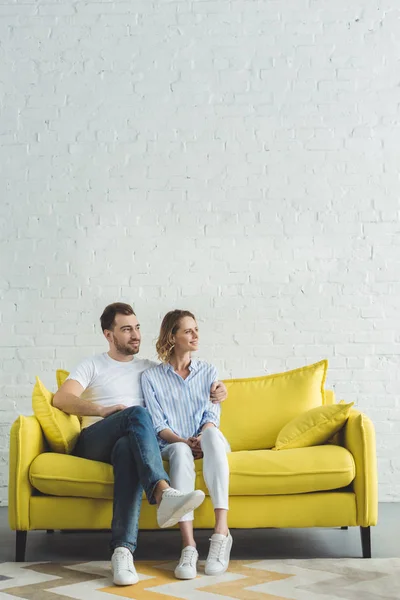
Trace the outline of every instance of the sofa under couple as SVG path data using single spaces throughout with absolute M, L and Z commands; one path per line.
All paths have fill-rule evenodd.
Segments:
M 353 407 L 353 403 L 337 402 L 333 391 L 325 389 L 328 361 L 323 361 L 281 373 L 258 377 L 224 380 L 229 396 L 222 408 L 221 430 L 230 443 L 232 451 L 228 456 L 230 472 L 230 528 L 257 528 L 360 527 L 363 557 L 371 557 L 370 527 L 376 525 L 378 504 L 375 435 L 373 424 L 367 416 Z M 109 530 L 112 516 L 113 474 L 111 465 L 76 457 L 71 454 L 80 431 L 79 417 L 67 415 L 52 405 L 53 395 L 37 377 L 32 396 L 33 416 L 18 416 L 11 429 L 9 471 L 9 524 L 16 533 L 16 561 L 25 560 L 27 532 L 34 530 Z M 202 459 L 196 461 L 196 488 L 203 490 L 207 497 L 195 514 L 194 528 L 207 529 L 214 527 L 214 512 L 202 474 Z M 143 501 L 139 529 L 158 529 L 155 508 Z M 56 376 L 59 388 L 68 375 L 68 371 L 58 370 Z

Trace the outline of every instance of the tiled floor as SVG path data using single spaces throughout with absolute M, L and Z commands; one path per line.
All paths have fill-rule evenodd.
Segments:
M 231 559 L 244 560 L 306 558 L 358 558 L 362 557 L 359 528 L 349 528 L 349 530 L 331 529 L 241 530 L 232 530 L 234 541 Z M 109 533 L 61 533 L 29 532 L 28 535 L 26 561 L 100 561 L 109 559 L 108 543 Z M 400 557 L 400 503 L 380 503 L 379 508 L 379 524 L 372 529 L 372 558 Z M 140 532 L 138 547 L 134 557 L 138 560 L 173 560 L 179 556 L 180 550 L 179 531 Z M 6 507 L 0 507 L 0 562 L 14 560 L 15 546 L 15 533 L 9 530 Z M 210 531 L 199 531 L 196 535 L 200 557 L 205 559 Z
M 197 577 L 190 580 L 177 580 L 174 575 L 175 561 L 135 561 L 139 582 L 131 586 L 117 587 L 113 585 L 109 561 L 94 561 L 79 563 L 62 563 L 48 562 L 22 563 L 6 562 L 0 563 L 0 576 L 6 575 L 0 583 L 0 598 L 28 600 L 66 600 L 71 597 L 77 600 L 116 600 L 116 597 L 140 600 L 191 600 L 195 598 L 203 600 L 227 599 L 238 600 L 307 600 L 313 599 L 330 600 L 400 600 L 400 559 L 338 559 L 325 558 L 321 559 L 238 560 L 230 561 L 229 568 L 223 575 L 207 576 L 204 572 L 204 560 L 198 563 Z

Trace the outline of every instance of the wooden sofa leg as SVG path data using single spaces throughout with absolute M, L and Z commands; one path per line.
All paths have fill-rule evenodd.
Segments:
M 371 558 L 371 544 L 370 527 L 360 527 L 361 538 L 362 548 L 363 558 Z
M 348 526 L 343 526 L 342 528 L 341 526 L 341 530 L 348 530 Z
M 17 530 L 16 533 L 16 552 L 15 561 L 18 562 L 24 562 L 25 560 L 26 543 L 27 537 L 27 531 L 23 531 Z

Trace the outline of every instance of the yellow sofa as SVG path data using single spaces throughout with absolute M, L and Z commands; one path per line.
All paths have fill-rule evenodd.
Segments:
M 374 428 L 372 422 L 358 410 L 352 409 L 345 425 L 330 443 L 317 446 L 276 451 L 271 450 L 282 426 L 298 414 L 319 404 L 334 404 L 334 392 L 324 390 L 325 375 L 315 384 L 311 394 L 298 379 L 299 368 L 291 384 L 286 374 L 275 376 L 225 381 L 230 396 L 223 406 L 221 428 L 231 444 L 233 450 L 229 455 L 230 475 L 230 504 L 229 523 L 231 528 L 255 528 L 360 527 L 363 557 L 371 557 L 370 528 L 377 523 L 377 477 Z M 50 451 L 40 424 L 35 416 L 19 416 L 12 426 L 10 441 L 9 516 L 10 527 L 17 532 L 16 561 L 24 561 L 27 532 L 31 530 L 109 530 L 112 516 L 113 474 L 111 465 Z M 207 494 L 205 501 L 195 513 L 195 528 L 213 527 L 213 509 L 202 475 L 202 459 L 196 462 L 196 486 Z M 155 509 L 144 500 L 139 525 L 141 529 L 157 529 Z M 290 384 L 298 386 L 299 396 L 289 401 L 283 394 Z

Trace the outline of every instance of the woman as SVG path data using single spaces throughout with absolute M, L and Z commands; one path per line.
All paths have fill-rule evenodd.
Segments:
M 162 322 L 156 349 L 162 363 L 143 372 L 141 380 L 145 404 L 151 415 L 163 458 L 169 461 L 171 486 L 185 492 L 194 490 L 195 482 L 194 459 L 203 457 L 203 474 L 213 504 L 215 515 L 215 528 L 210 540 L 210 547 L 204 571 L 209 575 L 219 575 L 228 569 L 232 541 L 227 522 L 229 482 L 229 467 L 226 453 L 230 451 L 229 445 L 219 429 L 220 405 L 210 402 L 210 387 L 217 379 L 217 374 L 214 366 L 202 361 L 191 359 L 192 352 L 198 349 L 198 328 L 194 315 L 188 311 L 175 310 L 166 314 Z M 193 534 L 193 513 L 189 513 L 179 522 L 183 547 L 180 560 L 175 570 L 175 576 L 179 579 L 191 579 L 196 577 L 198 555 Z

